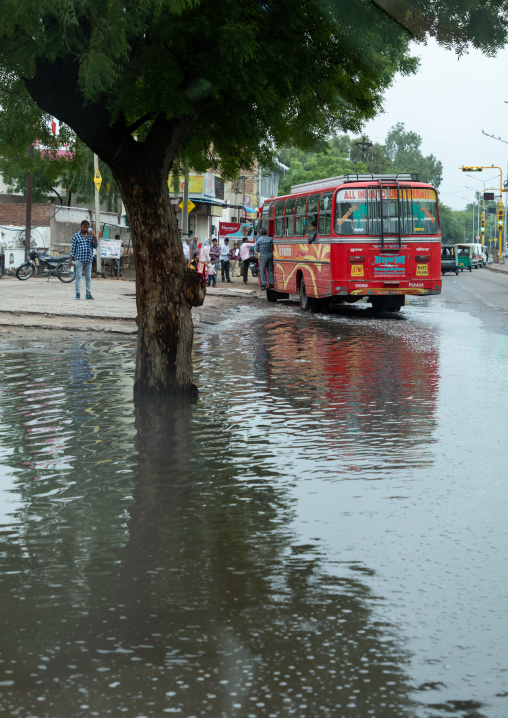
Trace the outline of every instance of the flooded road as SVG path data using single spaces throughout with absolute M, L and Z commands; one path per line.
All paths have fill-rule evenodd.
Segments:
M 398 316 L 379 318 L 353 307 L 333 315 L 302 315 L 295 307 L 241 308 L 234 317 L 195 341 L 195 370 L 202 397 L 196 406 L 132 401 L 134 344 L 104 341 L 85 344 L 75 339 L 0 343 L 0 708 L 3 715 L 37 718 L 105 716 L 259 717 L 502 718 L 508 714 L 506 477 L 508 409 L 503 389 L 508 367 L 508 336 L 486 330 L 480 318 L 450 308 L 442 297 L 416 300 Z

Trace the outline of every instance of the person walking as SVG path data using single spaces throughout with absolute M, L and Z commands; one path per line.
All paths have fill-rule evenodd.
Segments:
M 87 220 L 82 220 L 80 227 L 80 231 L 73 235 L 71 247 L 70 260 L 74 261 L 75 269 L 75 299 L 80 300 L 80 285 L 82 272 L 84 271 L 86 292 L 86 299 L 90 301 L 94 299 L 91 293 L 91 271 L 93 259 L 93 251 L 97 246 L 97 238 L 95 232 L 89 228 L 90 224 Z
M 240 254 L 237 241 L 235 242 L 233 248 L 230 253 L 230 265 L 231 275 L 233 278 L 240 275 L 239 270 L 238 272 L 239 256 Z
M 230 263 L 230 254 L 229 239 L 226 237 L 222 246 L 221 244 L 220 251 L 221 275 L 221 281 L 224 282 L 227 280 L 227 283 L 232 283 L 229 275 Z
M 242 272 L 243 276 L 243 283 L 247 285 L 248 271 L 250 262 L 255 262 L 256 258 L 251 256 L 251 250 L 255 247 L 254 242 L 248 239 L 244 239 L 242 244 L 240 248 L 240 259 L 243 263 L 243 268 Z
M 274 284 L 273 263 L 273 239 L 267 235 L 267 229 L 262 229 L 258 238 L 255 244 L 255 249 L 256 253 L 259 253 L 261 289 L 273 288 Z M 267 275 L 268 277 L 268 285 L 267 282 Z

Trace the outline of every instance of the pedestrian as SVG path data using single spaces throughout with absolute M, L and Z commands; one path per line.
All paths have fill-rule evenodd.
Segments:
M 259 253 L 261 289 L 273 288 L 274 284 L 273 263 L 273 239 L 267 235 L 267 229 L 262 229 L 258 238 L 255 244 L 255 249 L 256 253 Z M 267 276 L 268 278 L 268 285 L 267 282 Z
M 225 237 L 224 244 L 220 248 L 221 277 L 221 281 L 224 282 L 227 280 L 227 283 L 232 283 L 229 275 L 230 261 L 229 254 L 230 256 L 229 238 Z
M 217 285 L 217 275 L 219 272 L 219 262 L 214 262 L 211 258 L 208 264 L 208 277 L 207 286 L 213 285 L 215 288 Z
M 251 251 L 255 246 L 253 241 L 249 239 L 244 239 L 242 244 L 240 248 L 240 259 L 243 263 L 243 283 L 247 285 L 248 271 L 250 262 L 255 262 L 256 258 L 251 256 Z
M 215 270 L 215 276 L 216 278 L 218 273 L 220 258 L 220 254 L 221 250 L 217 243 L 217 239 L 215 237 L 212 241 L 212 246 L 210 250 L 210 259 L 214 266 Z M 215 286 L 216 280 L 215 277 L 214 286 Z
M 197 235 L 196 235 L 192 237 L 191 236 L 189 244 L 190 252 L 190 261 L 192 262 L 197 255 L 198 255 L 199 251 L 198 245 L 199 239 Z
M 91 229 L 88 220 L 82 220 L 80 227 L 80 231 L 73 235 L 71 247 L 70 260 L 74 261 L 75 271 L 75 299 L 80 300 L 80 285 L 82 272 L 84 271 L 86 292 L 86 299 L 90 301 L 94 299 L 91 293 L 91 273 L 93 258 L 93 251 L 97 246 L 97 238 L 95 232 Z
M 309 244 L 314 243 L 317 237 L 317 221 L 312 219 L 311 224 L 312 235 L 309 239 Z
M 199 246 L 199 251 L 198 264 L 197 271 L 202 275 L 204 280 L 207 281 L 208 275 L 208 267 L 210 262 L 209 247 L 209 239 L 207 236 L 201 245 L 201 242 Z
M 184 257 L 186 261 L 187 266 L 189 265 L 190 259 L 190 248 L 189 243 L 190 241 L 188 235 L 184 235 L 184 240 L 182 245 L 184 254 Z
M 240 252 L 239 251 L 238 243 L 235 241 L 233 248 L 230 253 L 230 265 L 231 275 L 233 278 L 240 275 L 238 268 Z

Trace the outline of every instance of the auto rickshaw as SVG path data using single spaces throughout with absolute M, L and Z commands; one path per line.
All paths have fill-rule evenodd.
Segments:
M 447 271 L 454 272 L 457 276 L 459 272 L 458 257 L 457 249 L 455 245 L 442 245 L 441 252 L 441 272 L 443 276 Z
M 473 249 L 471 244 L 455 244 L 457 254 L 458 266 L 463 273 L 464 269 L 469 269 L 470 272 L 472 272 Z

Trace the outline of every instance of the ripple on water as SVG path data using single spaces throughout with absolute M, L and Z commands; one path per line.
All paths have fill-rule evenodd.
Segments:
M 436 620 L 436 607 L 452 584 L 462 588 L 456 620 L 462 619 L 467 593 L 461 532 L 436 523 L 445 494 L 441 483 L 431 481 L 442 438 L 438 435 L 443 346 L 438 332 L 423 321 L 367 321 L 356 313 L 310 318 L 277 306 L 271 315 L 240 313 L 217 333 L 200 336 L 195 348 L 195 370 L 202 397 L 196 406 L 160 401 L 132 401 L 133 343 L 66 341 L 2 345 L 0 395 L 0 583 L 2 634 L 0 653 L 0 708 L 14 716 L 162 715 L 271 716 L 450 716 L 485 710 L 473 694 L 494 698 L 479 675 L 446 669 L 442 623 Z M 443 546 L 455 546 L 449 577 L 441 570 Z M 473 562 L 481 568 L 485 535 L 479 530 Z M 458 652 L 465 665 L 471 650 L 465 631 Z M 494 659 L 489 660 L 498 693 L 503 680 Z M 483 628 L 488 631 L 496 621 L 486 617 Z M 418 597 L 410 589 L 412 581 L 420 587 Z M 495 550 L 496 531 L 488 540 Z M 488 610 L 500 615 L 492 600 Z

